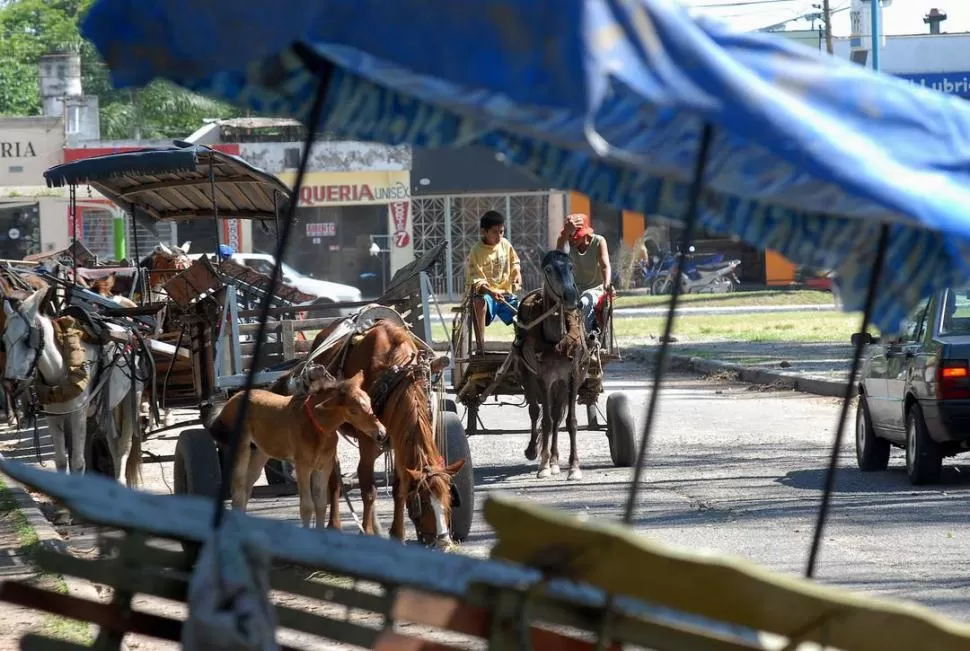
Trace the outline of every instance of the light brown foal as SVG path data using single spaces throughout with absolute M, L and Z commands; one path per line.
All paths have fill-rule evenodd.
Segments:
M 242 439 L 234 469 L 231 496 L 233 509 L 245 511 L 254 485 L 269 458 L 289 461 L 294 465 L 297 479 L 302 525 L 309 528 L 315 514 L 317 527 L 324 526 L 329 498 L 326 481 L 335 467 L 339 426 L 347 424 L 381 444 L 388 438 L 385 428 L 373 411 L 368 393 L 362 387 L 364 376 L 362 372 L 341 382 L 330 377 L 316 379 L 311 383 L 308 394 L 301 396 L 281 396 L 270 391 L 255 389 L 251 392 L 251 402 L 242 431 Z M 223 445 L 228 445 L 230 432 L 245 394 L 240 391 L 228 401 L 209 426 L 212 436 Z M 321 471 L 322 481 L 311 482 L 313 471 Z

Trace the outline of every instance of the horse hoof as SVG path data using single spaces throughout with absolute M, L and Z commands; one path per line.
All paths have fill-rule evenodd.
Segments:
M 558 464 L 554 464 L 550 466 L 550 470 L 552 475 L 557 475 L 561 473 L 561 470 L 559 465 Z
M 525 456 L 527 460 L 532 461 L 536 460 L 538 453 L 535 448 L 530 447 L 525 450 Z
M 572 480 L 579 481 L 583 479 L 583 474 L 580 468 L 573 468 L 568 472 L 567 480 Z
M 551 470 L 548 468 L 544 468 L 539 470 L 537 474 L 537 478 L 542 479 L 547 478 L 551 476 Z

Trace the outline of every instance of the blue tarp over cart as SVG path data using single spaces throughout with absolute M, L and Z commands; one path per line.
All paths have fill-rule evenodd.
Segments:
M 970 108 L 962 101 L 827 56 L 769 34 L 735 32 L 719 24 L 691 19 L 680 5 L 668 0 L 438 0 L 292 0 L 284 13 L 275 2 L 239 0 L 229 12 L 216 0 L 99 0 L 86 18 L 83 32 L 101 49 L 119 86 L 141 85 L 159 77 L 263 113 L 307 119 L 320 79 L 327 85 L 320 127 L 348 138 L 425 146 L 485 145 L 557 188 L 571 188 L 623 208 L 677 220 L 683 214 L 703 125 L 714 126 L 699 226 L 781 252 L 797 263 L 838 270 L 846 310 L 862 309 L 882 220 L 892 222 L 885 271 L 873 312 L 875 325 L 893 331 L 916 302 L 940 286 L 970 277 L 967 256 L 970 231 Z

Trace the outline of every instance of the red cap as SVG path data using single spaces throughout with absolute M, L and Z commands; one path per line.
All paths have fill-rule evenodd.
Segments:
M 567 216 L 567 221 L 575 217 L 580 217 L 582 220 L 582 225 L 575 229 L 573 233 L 569 238 L 571 243 L 575 244 L 579 244 L 588 236 L 592 236 L 594 233 L 590 218 L 586 213 L 574 213 Z

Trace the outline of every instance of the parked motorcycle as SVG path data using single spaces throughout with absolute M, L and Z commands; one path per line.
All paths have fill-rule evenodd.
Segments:
M 679 276 L 683 293 L 721 293 L 734 291 L 740 283 L 735 272 L 741 261 L 737 260 L 723 261 L 723 254 L 709 254 L 703 262 L 698 262 L 691 258 L 687 259 L 682 272 L 678 273 L 675 259 L 669 270 L 661 271 L 654 280 L 652 287 L 652 294 L 668 294 L 672 292 L 674 278 Z M 695 250 L 695 246 L 690 246 L 688 250 L 692 254 Z

